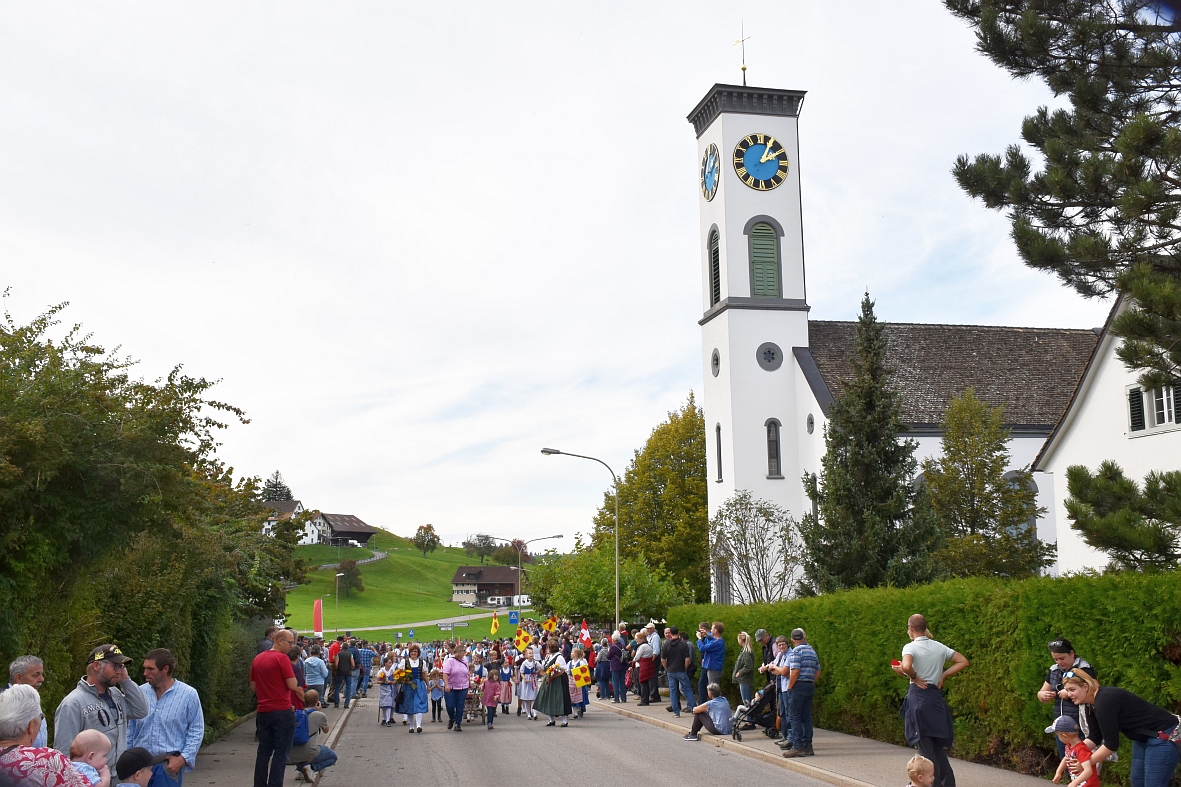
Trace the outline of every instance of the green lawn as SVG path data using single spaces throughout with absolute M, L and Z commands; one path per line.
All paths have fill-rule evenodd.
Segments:
M 451 601 L 451 581 L 457 566 L 475 562 L 460 548 L 440 548 L 424 558 L 406 539 L 382 531 L 371 542 L 372 548 L 390 553 L 388 558 L 360 567 L 366 591 L 339 598 L 339 620 L 336 619 L 337 599 L 333 596 L 335 572 L 331 570 L 309 572 L 310 583 L 291 590 L 287 595 L 288 625 L 303 630 L 310 629 L 313 600 L 324 595 L 324 623 L 327 629 L 391 625 L 455 616 L 467 612 Z M 501 625 L 506 625 L 507 615 Z
M 370 549 L 346 547 L 338 547 L 320 544 L 295 547 L 295 556 L 304 560 L 308 565 L 313 567 L 338 562 L 338 552 L 340 560 L 360 560 L 369 558 L 374 555 Z
M 457 635 L 463 639 L 480 639 L 491 636 L 490 631 L 492 619 L 489 617 L 467 621 L 469 626 L 456 628 L 452 631 L 442 631 L 436 626 L 418 627 L 414 629 L 414 640 L 421 642 L 450 639 Z M 372 641 L 397 642 L 397 632 L 402 633 L 402 641 L 409 640 L 409 629 L 384 629 L 380 630 L 355 632 L 356 636 Z M 512 638 L 516 628 L 508 624 L 508 611 L 502 611 L 498 613 L 499 627 L 496 638 Z M 523 613 L 522 617 L 530 616 Z M 472 610 L 462 610 L 467 613 Z

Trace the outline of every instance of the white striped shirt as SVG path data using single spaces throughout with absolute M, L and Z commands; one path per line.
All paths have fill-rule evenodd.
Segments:
M 195 689 L 178 679 L 158 700 L 154 688 L 145 682 L 139 688 L 149 707 L 147 716 L 142 719 L 132 719 L 129 726 L 128 745 L 142 747 L 154 755 L 175 751 L 180 751 L 186 762 L 185 770 L 192 770 L 204 735 L 204 721 L 199 696 Z

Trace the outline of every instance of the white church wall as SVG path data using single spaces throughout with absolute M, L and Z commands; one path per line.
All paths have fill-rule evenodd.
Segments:
M 1064 423 L 1037 467 L 1052 478 L 1052 502 L 1048 505 L 1055 514 L 1058 549 L 1058 574 L 1102 567 L 1109 561 L 1105 554 L 1088 546 L 1071 527 L 1065 511 L 1065 500 L 1069 497 L 1065 472 L 1070 465 L 1083 465 L 1094 472 L 1103 460 L 1113 460 L 1120 465 L 1126 476 L 1141 483 L 1149 471 L 1181 471 L 1181 427 L 1174 425 L 1134 433 L 1130 431 L 1127 392 L 1128 387 L 1136 384 L 1136 374 L 1127 370 L 1115 355 L 1115 341 L 1105 333 L 1092 368 Z

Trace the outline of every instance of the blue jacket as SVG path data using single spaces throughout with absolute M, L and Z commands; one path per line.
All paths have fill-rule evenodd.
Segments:
M 697 641 L 697 648 L 702 656 L 702 668 L 708 671 L 722 671 L 725 653 L 725 644 L 723 639 L 714 638 L 710 633 Z

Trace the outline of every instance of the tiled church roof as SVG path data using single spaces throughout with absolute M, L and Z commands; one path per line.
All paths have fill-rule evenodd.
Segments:
M 894 370 L 892 379 L 903 395 L 903 419 L 910 425 L 939 425 L 949 400 L 970 386 L 981 400 L 993 406 L 1003 405 L 1006 425 L 1047 432 L 1054 427 L 1067 405 L 1099 337 L 1091 330 L 959 325 L 886 323 L 887 362 Z M 852 376 L 850 358 L 854 348 L 855 322 L 833 321 L 809 321 L 810 353 L 833 396 L 839 395 L 844 381 Z

